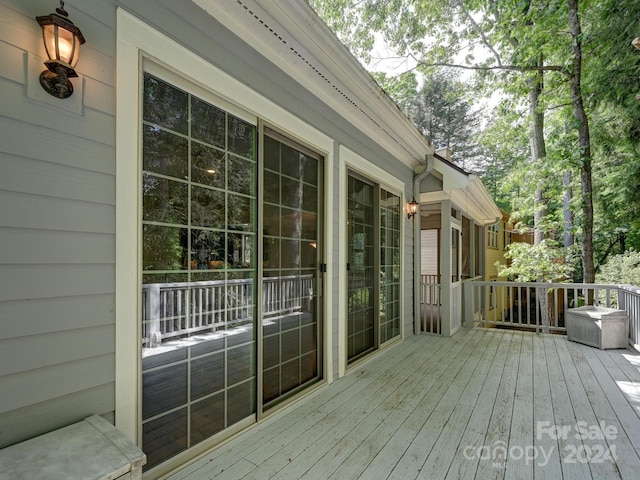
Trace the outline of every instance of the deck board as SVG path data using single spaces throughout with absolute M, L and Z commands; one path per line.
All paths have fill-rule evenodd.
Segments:
M 522 452 L 518 450 L 510 458 L 506 465 L 504 479 L 517 480 L 523 478 L 533 478 L 534 465 L 533 456 L 534 434 L 530 426 L 535 424 L 534 419 L 533 360 L 533 336 L 528 335 L 522 337 L 520 356 L 518 367 L 511 425 L 509 435 L 509 445 L 518 445 L 523 447 Z
M 567 341 L 566 337 L 480 328 L 461 330 L 451 338 L 426 335 L 412 337 L 352 368 L 344 377 L 287 406 L 170 476 L 170 480 L 241 479 L 439 479 L 633 479 L 640 468 L 640 354 L 629 350 L 601 350 Z M 591 428 L 602 422 L 618 430 L 614 438 L 576 438 L 578 424 Z M 618 460 L 595 461 L 571 455 L 576 450 L 583 454 L 614 448 Z M 566 435 L 555 438 L 548 429 L 555 427 L 569 429 Z M 527 459 L 520 453 L 538 453 L 537 458 Z M 501 445 L 508 454 L 495 458 Z
M 548 364 L 545 347 L 545 337 L 536 335 L 533 338 L 533 374 L 534 426 L 540 421 L 549 421 L 552 425 L 554 421 L 553 413 L 549 411 L 553 404 Z M 534 462 L 534 478 L 542 480 L 554 480 L 562 478 L 558 441 L 549 435 L 541 435 L 536 432 L 534 436 L 534 445 L 537 449 L 536 454 L 538 458 Z
M 514 335 L 509 346 L 502 375 L 484 441 L 482 445 L 489 449 L 492 455 L 484 455 L 480 457 L 476 478 L 491 480 L 499 480 L 504 478 L 507 456 L 509 437 L 515 397 L 515 388 L 517 384 L 517 375 L 520 359 L 520 355 L 522 344 L 522 335 Z M 502 448 L 505 454 L 500 454 Z
M 605 451 L 608 447 L 606 440 L 598 435 L 596 439 L 581 434 L 583 425 L 579 422 L 584 422 L 585 426 L 597 426 L 599 421 L 593 409 L 598 407 L 595 402 L 591 402 L 585 387 L 595 387 L 594 383 L 584 382 L 585 378 L 581 376 L 580 372 L 587 372 L 588 365 L 584 356 L 574 343 L 568 342 L 562 337 L 554 337 L 569 389 L 569 393 L 576 417 L 576 423 L 571 425 L 572 428 L 569 435 L 568 441 L 573 442 L 576 448 L 574 457 L 574 451 L 571 447 L 567 448 L 562 452 L 564 461 L 574 461 L 579 462 L 583 459 L 591 458 L 590 452 Z M 597 480 L 620 479 L 619 474 L 615 465 L 609 462 L 587 461 L 583 463 L 590 468 L 592 479 Z M 595 396 L 593 400 L 600 400 L 602 396 Z
M 474 406 L 474 412 L 467 424 L 459 445 L 445 479 L 475 479 L 479 459 L 479 449 L 483 447 L 486 434 L 495 402 L 499 384 L 506 362 L 508 349 L 512 336 L 491 332 L 492 341 L 488 349 L 491 356 L 489 367 L 483 381 L 479 395 Z

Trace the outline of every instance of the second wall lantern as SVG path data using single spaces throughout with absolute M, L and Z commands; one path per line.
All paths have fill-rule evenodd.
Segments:
M 407 215 L 408 219 L 410 219 L 414 218 L 418 211 L 419 207 L 419 203 L 413 198 L 407 205 Z

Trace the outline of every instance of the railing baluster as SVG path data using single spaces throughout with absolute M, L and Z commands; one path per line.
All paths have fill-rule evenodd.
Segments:
M 560 327 L 560 317 L 561 313 L 560 306 L 560 289 L 556 287 L 552 289 L 553 309 L 552 316 L 553 314 L 552 323 L 553 327 Z
M 529 287 L 525 287 L 526 289 L 526 299 L 527 299 L 526 303 L 527 307 L 526 311 L 527 319 L 527 324 L 531 326 L 531 290 Z

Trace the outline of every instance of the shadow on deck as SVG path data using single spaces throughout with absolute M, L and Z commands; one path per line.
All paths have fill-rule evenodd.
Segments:
M 571 342 L 560 336 L 475 328 L 462 330 L 451 338 L 424 335 L 411 337 L 350 371 L 347 375 L 257 424 L 170 477 L 174 480 L 227 479 L 349 479 L 488 479 L 563 479 L 637 479 L 640 466 L 640 355 L 630 350 L 601 350 Z

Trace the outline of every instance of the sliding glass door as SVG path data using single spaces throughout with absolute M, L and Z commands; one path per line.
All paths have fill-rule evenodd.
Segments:
M 322 328 L 319 293 L 321 287 L 320 268 L 322 246 L 321 239 L 322 211 L 321 184 L 322 158 L 317 154 L 291 141 L 271 130 L 265 129 L 264 141 L 263 290 L 263 319 L 262 323 L 263 341 L 263 402 L 267 408 L 321 377 Z
M 348 263 L 347 268 L 347 361 L 352 362 L 376 348 L 377 343 L 375 299 L 378 289 L 376 282 L 376 262 L 377 256 L 374 249 L 376 242 L 374 236 L 376 232 L 375 223 L 377 217 L 375 206 L 375 192 L 374 185 L 350 172 L 348 177 L 347 234 Z
M 389 192 L 381 188 L 380 193 L 379 211 L 380 243 L 379 249 L 380 253 L 380 270 L 379 274 L 380 282 L 379 308 L 380 322 L 380 345 L 396 338 L 400 335 L 400 306 L 401 302 L 400 295 L 401 247 L 401 231 L 402 209 L 399 195 Z
M 352 363 L 387 342 L 400 336 L 400 281 L 401 275 L 400 224 L 401 216 L 400 197 L 382 188 L 374 182 L 354 172 L 349 172 L 347 190 L 347 248 L 348 252 L 347 277 L 347 363 Z
M 150 467 L 253 415 L 256 410 L 255 265 L 257 167 L 256 126 L 146 73 L 144 80 L 142 193 L 143 197 L 142 230 L 142 444 Z
M 141 438 L 149 469 L 212 437 L 222 438 L 257 420 L 261 412 L 285 400 L 322 378 L 322 327 L 321 294 L 323 157 L 267 128 L 260 129 L 258 120 L 229 106 L 223 109 L 201 96 L 176 86 L 150 73 L 143 74 L 142 168 L 140 188 L 142 201 L 141 246 Z

